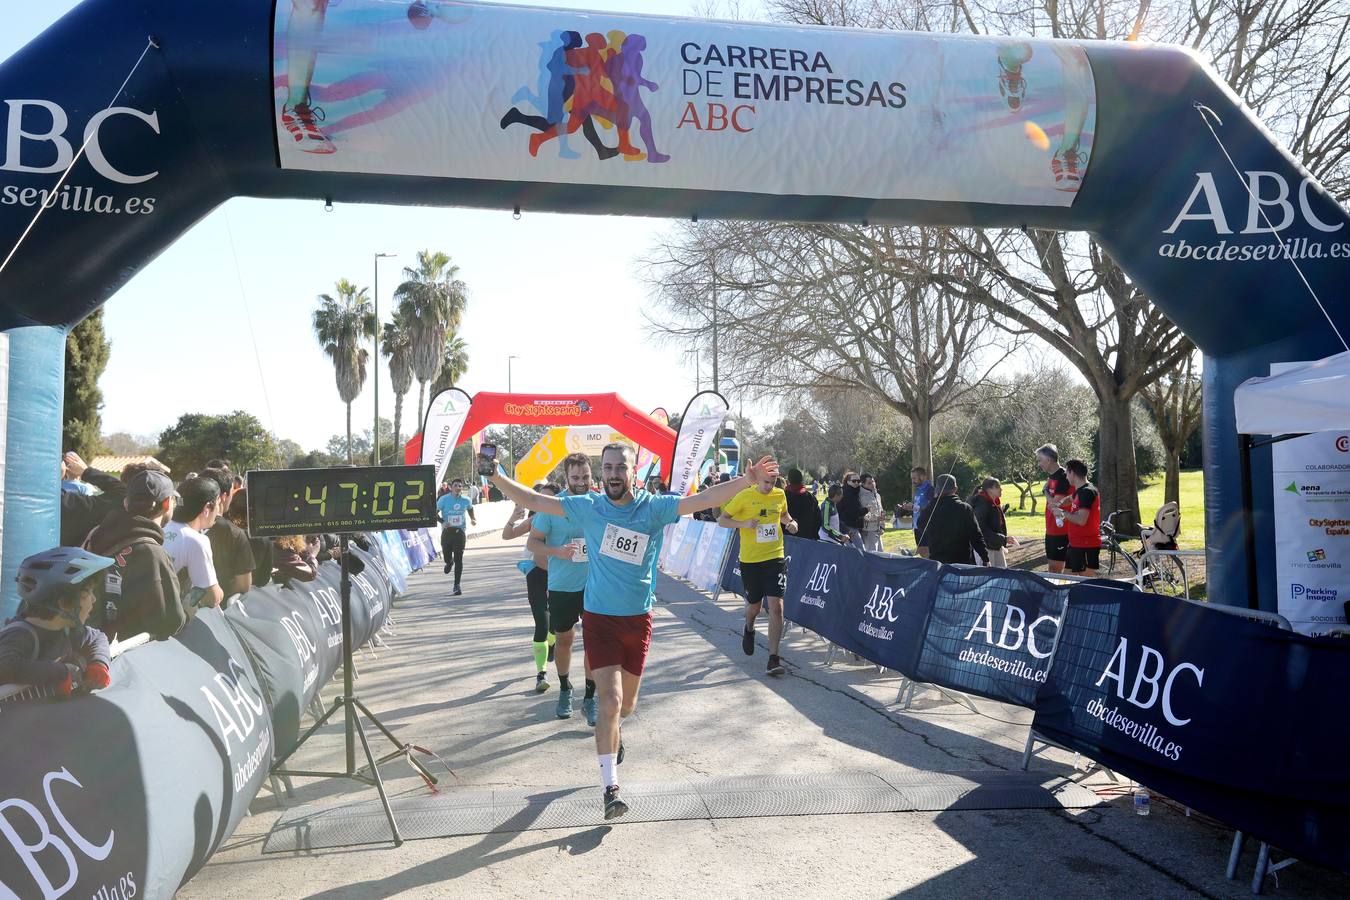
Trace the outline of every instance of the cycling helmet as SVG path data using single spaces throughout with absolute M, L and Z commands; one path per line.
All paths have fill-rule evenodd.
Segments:
M 115 563 L 113 559 L 93 554 L 80 548 L 63 546 L 50 549 L 30 556 L 23 561 L 16 576 L 21 604 L 21 614 L 30 614 L 39 609 L 60 614 L 62 601 L 69 593 L 69 587 L 82 585 Z

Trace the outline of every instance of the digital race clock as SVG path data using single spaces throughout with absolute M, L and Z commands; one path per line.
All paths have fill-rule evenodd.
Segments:
M 257 470 L 247 473 L 247 510 L 249 535 L 255 537 L 421 528 L 436 525 L 435 467 L 425 466 L 342 467 L 319 469 Z

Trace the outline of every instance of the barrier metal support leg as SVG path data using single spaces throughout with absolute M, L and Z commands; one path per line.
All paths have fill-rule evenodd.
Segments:
M 1245 838 L 1242 831 L 1236 831 L 1233 839 L 1226 871 L 1226 877 L 1229 881 L 1234 879 L 1243 848 Z
M 1029 728 L 1022 756 L 1021 767 L 1021 771 L 1027 771 L 1033 752 L 1035 739 L 1033 730 Z

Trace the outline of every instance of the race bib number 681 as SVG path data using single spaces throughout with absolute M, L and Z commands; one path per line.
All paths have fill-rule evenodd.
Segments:
M 600 551 L 602 555 L 627 563 L 637 565 L 641 564 L 645 556 L 650 539 L 648 535 L 607 523 L 601 544 Z

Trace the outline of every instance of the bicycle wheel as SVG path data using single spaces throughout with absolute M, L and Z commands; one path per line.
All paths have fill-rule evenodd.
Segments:
M 1139 564 L 1137 559 L 1126 549 L 1120 545 L 1118 541 L 1111 540 L 1105 549 L 1109 549 L 1108 566 L 1102 573 L 1105 577 L 1132 581 L 1137 578 L 1139 571 Z
M 1146 586 L 1146 590 L 1159 594 L 1176 597 L 1188 597 L 1187 577 L 1180 560 L 1176 557 L 1163 555 L 1151 557 L 1152 577 Z

